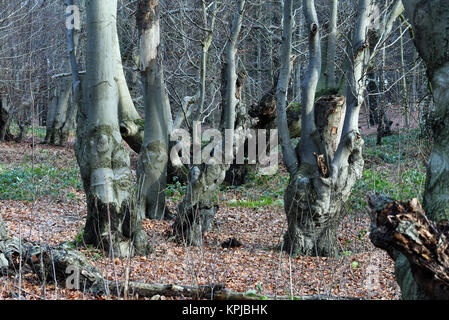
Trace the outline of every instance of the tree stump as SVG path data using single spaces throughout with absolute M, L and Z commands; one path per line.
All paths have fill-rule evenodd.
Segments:
M 403 264 L 400 260 L 401 253 L 407 258 L 413 278 L 421 291 L 425 293 L 425 297 L 431 299 L 449 299 L 449 225 L 447 220 L 442 220 L 436 224 L 429 220 L 417 199 L 403 202 L 397 201 L 380 194 L 370 194 L 368 198 L 370 209 L 371 226 L 370 239 L 375 246 L 387 251 L 392 259 Z M 396 267 L 396 276 L 402 290 L 410 290 L 404 287 L 407 274 Z

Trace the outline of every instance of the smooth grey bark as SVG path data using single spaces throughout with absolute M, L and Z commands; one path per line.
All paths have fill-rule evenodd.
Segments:
M 290 58 L 292 50 L 291 48 L 292 44 L 292 1 L 288 0 L 284 4 L 284 16 L 283 20 L 284 24 L 283 29 L 283 39 L 280 58 L 281 62 L 280 72 L 276 92 L 276 108 L 278 123 L 279 136 L 282 149 L 284 162 L 290 174 L 295 172 L 298 164 L 298 160 L 290 140 L 290 135 L 287 122 L 286 107 L 287 100 L 288 80 L 290 72 Z
M 79 104 L 81 100 L 81 79 L 79 73 L 79 69 L 77 59 L 77 55 L 79 40 L 79 36 L 80 30 L 75 28 L 75 26 L 72 28 L 67 28 L 67 43 L 70 66 L 72 74 L 72 82 L 71 95 L 66 117 L 65 121 L 60 130 L 60 138 L 59 145 L 63 146 L 67 145 L 69 136 L 70 134 L 70 130 L 74 127 Z M 74 5 L 74 0 L 66 0 L 66 5 L 69 7 Z M 84 3 L 81 3 L 83 8 L 84 8 Z
M 50 132 L 50 139 L 49 144 L 54 145 L 62 145 L 63 141 L 63 135 L 62 131 L 66 123 L 72 120 L 69 116 L 69 109 L 74 109 L 70 102 L 70 97 L 72 93 L 72 82 L 63 78 L 59 84 L 60 88 L 58 91 L 58 102 L 56 106 L 55 117 L 53 121 L 53 125 Z M 67 135 L 69 129 L 67 127 Z M 73 111 L 71 115 L 73 118 Z
M 245 6 L 246 1 L 238 1 L 237 6 L 232 25 L 230 38 L 225 49 L 226 53 L 222 68 L 222 87 L 223 105 L 224 129 L 233 130 L 232 144 L 236 149 L 225 155 L 225 159 L 234 159 L 234 153 L 236 154 L 241 150 L 245 151 L 246 137 L 242 134 L 249 126 L 249 119 L 246 107 L 243 101 L 243 90 L 242 89 L 246 79 L 246 75 L 243 70 L 237 74 L 237 58 L 236 58 L 238 43 L 238 37 L 242 28 Z M 225 181 L 233 185 L 243 184 L 248 169 L 246 164 L 241 164 L 233 163 L 226 169 Z
M 173 233 L 178 241 L 183 241 L 188 245 L 202 245 L 204 233 L 210 229 L 212 220 L 218 208 L 213 199 L 214 194 L 225 178 L 226 171 L 230 166 L 224 162 L 217 163 L 212 157 L 211 161 L 207 160 L 200 165 L 194 164 L 191 168 L 189 174 L 189 180 L 184 198 L 177 209 L 178 214 L 172 227 Z M 237 4 L 235 13 L 233 19 L 230 38 L 225 49 L 226 55 L 224 65 L 222 84 L 223 88 L 223 115 L 221 123 L 222 129 L 235 129 L 237 114 L 236 109 L 240 101 L 240 90 L 238 87 L 238 76 L 236 72 L 236 58 L 238 39 L 242 25 L 246 0 L 239 0 Z M 224 159 L 233 159 L 233 148 L 230 150 L 225 150 L 223 141 L 221 149 L 225 151 Z M 193 132 L 194 137 L 198 130 L 194 125 Z M 235 137 L 233 137 L 232 145 L 234 145 Z M 231 152 L 226 155 L 226 151 Z M 195 143 L 202 143 L 198 141 Z
M 341 219 L 341 208 L 349 196 L 352 186 L 361 175 L 363 166 L 363 160 L 361 153 L 363 142 L 359 133 L 351 127 L 345 133 L 342 128 L 344 119 L 352 119 L 352 115 L 346 113 L 345 96 L 324 96 L 315 103 L 315 94 L 321 69 L 321 53 L 318 21 L 313 0 L 303 0 L 303 6 L 309 37 L 309 66 L 302 87 L 302 116 L 301 139 L 296 148 L 296 153 L 291 145 L 286 124 L 286 114 L 284 105 L 286 78 L 289 66 L 289 51 L 291 44 L 290 30 L 291 18 L 291 1 L 285 2 L 283 46 L 281 57 L 281 75 L 279 79 L 277 95 L 278 127 L 281 140 L 284 161 L 290 174 L 290 181 L 284 196 L 285 210 L 287 217 L 288 227 L 284 236 L 283 249 L 292 255 L 301 254 L 307 255 L 334 256 L 338 251 L 336 231 Z M 360 21 L 367 17 L 367 0 L 359 1 L 358 28 L 363 28 L 364 24 Z M 361 80 L 361 74 L 355 74 L 356 79 Z M 352 68 L 349 73 L 354 72 Z
M 47 119 L 51 119 L 47 123 L 47 132 L 48 140 L 46 137 L 45 142 L 53 145 L 66 146 L 69 138 L 70 130 L 75 126 L 77 112 L 81 98 L 81 81 L 77 59 L 78 46 L 80 30 L 75 25 L 71 28 L 67 28 L 67 43 L 68 63 L 71 73 L 72 78 L 70 83 L 65 77 L 55 77 L 56 81 L 58 81 L 56 97 L 57 101 L 56 106 L 51 105 L 48 111 L 48 115 Z M 65 5 L 68 7 L 75 5 L 75 0 L 65 0 Z M 78 5 L 80 9 L 84 9 L 84 1 L 80 1 Z
M 335 88 L 336 86 L 335 66 L 336 50 L 337 32 L 338 10 L 338 0 L 330 0 L 330 9 L 329 33 L 327 47 L 327 59 L 326 82 L 326 88 Z
M 321 70 L 322 57 L 320 40 L 319 25 L 315 7 L 314 1 L 304 1 L 303 4 L 306 24 L 309 28 L 309 65 L 304 79 L 302 85 L 302 118 L 301 136 L 302 138 L 299 143 L 298 155 L 301 162 L 301 166 L 314 166 L 315 160 L 313 156 L 313 152 L 318 152 L 317 146 L 312 138 L 312 134 L 316 131 L 315 116 L 314 108 L 315 96 L 320 76 Z
M 112 47 L 113 51 L 112 52 L 116 67 L 114 70 L 114 79 L 117 85 L 119 101 L 118 104 L 118 112 L 120 131 L 122 137 L 134 152 L 139 153 L 141 149 L 144 137 L 144 121 L 136 109 L 129 90 L 123 68 L 118 35 L 116 23 L 114 25 L 114 31 Z
M 137 26 L 139 31 L 140 47 L 140 70 L 145 109 L 145 121 L 144 138 L 139 157 L 137 170 L 138 188 L 138 210 L 142 218 L 147 217 L 153 219 L 162 219 L 166 211 L 165 198 L 165 193 L 167 174 L 168 150 L 168 118 L 166 104 L 160 41 L 159 1 L 138 1 Z
M 70 100 L 70 96 L 72 92 L 72 85 L 71 81 L 63 78 L 58 85 L 57 94 L 57 103 L 53 123 L 50 132 L 49 144 L 54 145 L 60 145 L 60 132 L 67 118 L 67 114 L 69 107 Z
M 212 16 L 210 24 L 208 26 L 206 4 L 203 0 L 202 2 L 203 25 L 205 36 L 201 43 L 202 48 L 200 72 L 200 83 L 198 107 L 194 119 L 196 121 L 198 121 L 203 112 L 205 100 L 206 92 L 206 73 L 207 69 L 208 53 L 213 40 L 213 36 L 215 25 L 217 9 L 217 1 L 213 1 Z
M 136 213 L 133 186 L 133 176 L 129 167 L 130 163 L 129 155 L 123 143 L 119 127 L 118 111 L 119 95 L 114 75 L 116 66 L 113 51 L 113 40 L 115 31 L 117 0 L 97 0 L 87 2 L 87 50 L 86 63 L 87 69 L 85 86 L 83 90 L 84 102 L 79 111 L 75 150 L 87 199 L 87 217 L 83 239 L 86 244 L 95 246 L 110 252 L 113 257 L 128 256 L 147 253 L 149 248 L 146 234 L 142 227 L 140 215 Z
M 242 94 L 243 87 L 246 81 L 246 74 L 243 72 L 239 72 L 235 86 L 236 92 L 236 97 L 238 98 L 238 102 L 235 106 L 236 116 L 234 127 L 234 136 L 235 154 L 244 153 L 248 148 L 249 141 L 248 137 L 252 137 L 249 128 L 253 127 L 251 119 L 248 114 L 246 106 L 241 96 Z M 236 163 L 232 163 L 226 172 L 225 181 L 231 185 L 236 186 L 244 184 L 246 182 L 248 170 L 248 165 L 247 161 L 243 161 L 243 163 L 237 163 L 237 160 Z M 252 136 L 255 136 L 254 131 Z
M 335 88 L 335 67 L 336 51 L 337 29 L 338 7 L 338 0 L 328 0 L 327 3 L 328 9 L 329 7 L 330 18 L 328 22 L 324 24 L 323 28 L 327 32 L 327 36 L 322 38 L 320 47 L 322 56 L 322 67 L 320 73 L 319 81 L 317 85 L 317 91 L 321 91 Z
M 225 118 L 224 129 L 234 129 L 236 117 L 236 107 L 239 102 L 239 97 L 236 96 L 236 91 L 237 73 L 236 58 L 238 38 L 242 25 L 244 8 L 246 1 L 244 0 L 239 0 L 237 6 L 237 13 L 236 13 L 232 24 L 231 35 L 226 48 L 225 67 L 225 89 L 226 87 L 224 102 L 225 104 L 224 113 Z
M 227 43 L 225 59 L 223 65 L 222 78 L 223 106 L 224 110 L 223 114 L 225 118 L 224 125 L 224 130 L 233 130 L 232 144 L 234 147 L 230 150 L 224 150 L 231 152 L 225 155 L 225 159 L 233 159 L 235 154 L 245 149 L 247 138 L 244 134 L 249 125 L 249 119 L 247 110 L 243 100 L 243 87 L 246 80 L 246 74 L 242 71 L 237 73 L 237 56 L 238 39 L 242 26 L 246 1 L 242 0 L 238 2 L 231 29 L 230 41 Z M 226 171 L 225 180 L 231 184 L 242 183 L 245 179 L 247 171 L 247 164 L 232 163 Z
M 78 101 L 73 94 L 73 80 L 71 81 L 63 77 L 59 77 L 55 78 L 58 83 L 55 89 L 55 94 L 50 103 L 47 110 L 46 136 L 43 142 L 51 145 L 66 146 L 68 141 L 70 130 L 74 127 L 76 120 L 76 116 L 79 102 L 80 88 L 77 88 Z M 79 74 L 77 79 L 80 79 Z
M 435 104 L 435 119 L 431 126 L 434 134 L 434 143 L 432 152 L 428 163 L 423 206 L 428 217 L 435 222 L 446 221 L 449 217 L 449 127 L 447 123 L 449 119 L 449 98 L 448 94 L 449 90 L 449 35 L 441 30 L 449 29 L 449 2 L 440 0 L 431 2 L 419 0 L 404 0 L 403 3 L 409 20 L 415 33 L 414 42 L 418 52 L 426 64 L 428 78 L 432 86 L 433 97 Z M 402 299 L 431 299 L 416 282 L 409 261 L 401 254 L 396 260 L 395 273 L 402 292 Z
M 348 81 L 348 86 L 346 95 L 347 99 L 347 109 L 349 117 L 346 117 L 344 122 L 343 135 L 351 131 L 358 131 L 358 121 L 360 109 L 363 101 L 363 95 L 365 88 L 365 75 L 368 65 L 368 45 L 367 38 L 369 23 L 369 7 L 370 1 L 366 0 L 360 0 L 358 10 L 358 19 L 352 44 L 352 52 L 350 52 L 351 58 L 352 58 L 347 75 Z
M 61 128 L 59 132 L 59 146 L 67 146 L 68 141 L 70 133 L 70 130 L 74 127 L 76 120 L 76 115 L 78 107 L 78 101 L 75 100 L 73 93 L 73 86 L 72 89 L 72 93 L 70 97 L 70 101 L 68 105 L 68 108 L 66 116 L 66 120 Z

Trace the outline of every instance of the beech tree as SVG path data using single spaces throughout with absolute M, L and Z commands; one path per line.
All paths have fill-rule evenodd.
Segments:
M 233 147 L 229 150 L 225 150 L 225 141 L 221 142 L 219 147 L 226 152 L 217 154 L 215 150 L 210 150 L 212 156 L 201 159 L 202 165 L 193 164 L 189 171 L 189 179 L 185 196 L 177 209 L 178 212 L 173 227 L 173 232 L 177 239 L 185 242 L 189 245 L 201 245 L 203 240 L 203 235 L 211 226 L 212 220 L 217 210 L 217 206 L 213 202 L 214 193 L 224 180 L 226 171 L 230 165 L 226 163 L 226 159 L 233 159 L 234 155 Z M 227 129 L 234 130 L 236 125 L 237 111 L 240 101 L 240 93 L 241 87 L 238 86 L 238 80 L 236 60 L 238 41 L 243 22 L 243 18 L 246 0 L 238 0 L 232 22 L 229 41 L 225 49 L 225 59 L 222 73 L 223 91 L 223 116 L 221 121 L 223 132 Z M 198 126 L 193 126 L 193 137 L 201 136 Z M 194 141 L 194 150 L 201 150 L 201 141 Z M 224 157 L 218 163 L 213 159 L 216 157 L 223 157 L 223 153 Z M 232 147 L 237 138 L 233 137 L 231 143 Z M 230 154 L 224 154 L 229 151 Z
M 435 105 L 435 119 L 431 127 L 434 134 L 433 148 L 428 163 L 422 209 L 416 199 L 403 203 L 399 203 L 380 195 L 371 195 L 371 241 L 377 246 L 387 251 L 395 261 L 395 276 L 401 288 L 403 299 L 449 299 L 448 253 L 447 236 L 449 213 L 449 128 L 446 124 L 449 120 L 448 112 L 449 100 L 448 92 L 449 82 L 449 55 L 448 34 L 440 31 L 449 29 L 449 4 L 445 1 L 403 0 L 408 19 L 413 28 L 415 46 L 425 63 Z
M 55 89 L 53 98 L 49 107 L 48 107 L 46 127 L 46 136 L 44 142 L 53 145 L 66 145 L 70 129 L 73 127 L 76 113 L 72 112 L 77 108 L 71 103 L 72 87 L 72 79 L 62 78 Z
M 137 23 L 140 41 L 140 67 L 145 109 L 145 125 L 143 143 L 140 151 L 138 164 L 139 210 L 142 217 L 156 218 L 163 219 L 165 211 L 165 194 L 168 157 L 168 109 L 163 74 L 160 39 L 159 0 L 150 0 L 138 2 Z
M 302 87 L 301 139 L 295 148 L 291 145 L 286 114 L 286 103 L 290 65 L 292 29 L 292 1 L 286 1 L 284 7 L 284 18 L 283 41 L 281 55 L 281 70 L 276 93 L 278 124 L 284 162 L 290 175 L 290 180 L 284 196 L 285 210 L 287 216 L 288 228 L 284 236 L 284 250 L 294 255 L 299 253 L 307 255 L 334 256 L 338 253 L 337 238 L 336 232 L 342 217 L 342 209 L 356 181 L 361 177 L 364 163 L 362 155 L 363 140 L 359 132 L 358 125 L 360 109 L 364 99 L 366 73 L 370 61 L 376 53 L 380 41 L 384 41 L 390 33 L 392 21 L 398 16 L 396 11 L 390 13 L 382 24 L 382 38 L 374 43 L 375 50 L 370 53 L 369 46 L 368 31 L 370 27 L 370 13 L 372 9 L 369 0 L 358 0 L 357 19 L 348 56 L 346 75 L 347 85 L 346 96 L 333 95 L 321 97 L 317 102 L 315 97 L 322 67 L 322 59 L 319 23 L 313 0 L 303 0 L 303 7 L 309 38 L 309 66 Z
M 338 32 L 337 28 L 338 12 L 338 0 L 332 0 L 328 2 L 328 6 L 330 14 L 330 18 L 324 27 L 328 32 L 327 37 L 323 37 L 321 46 L 322 48 L 322 64 L 320 79 L 318 85 L 317 90 L 330 89 L 336 89 L 336 78 L 335 69 L 337 50 L 337 43 Z
M 87 2 L 87 35 L 86 76 L 84 92 L 84 101 L 79 111 L 76 143 L 75 150 L 87 199 L 87 218 L 83 238 L 86 244 L 90 244 L 108 251 L 114 256 L 128 256 L 136 254 L 145 254 L 148 248 L 147 237 L 141 225 L 141 218 L 135 209 L 135 203 L 133 187 L 133 177 L 131 172 L 129 155 L 123 143 L 120 131 L 118 112 L 119 100 L 119 90 L 114 78 L 117 66 L 113 47 L 116 35 L 115 24 L 117 5 L 117 0 L 100 0 Z

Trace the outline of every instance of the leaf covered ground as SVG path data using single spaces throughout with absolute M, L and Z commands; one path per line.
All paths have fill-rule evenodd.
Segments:
M 187 247 L 173 241 L 170 235 L 171 221 L 144 220 L 144 226 L 154 250 L 149 256 L 126 259 L 110 259 L 97 249 L 89 248 L 81 249 L 100 270 L 111 280 L 123 280 L 127 274 L 135 281 L 192 285 L 223 283 L 232 291 L 245 292 L 252 290 L 264 295 L 298 296 L 313 294 L 328 294 L 336 296 L 369 299 L 400 299 L 400 291 L 395 281 L 393 262 L 384 251 L 374 247 L 369 240 L 369 220 L 366 210 L 366 192 L 373 190 L 383 191 L 395 197 L 419 196 L 424 180 L 424 162 L 428 151 L 424 145 L 407 143 L 416 132 L 409 131 L 406 135 L 395 135 L 388 137 L 384 146 L 380 148 L 375 146 L 375 137 L 366 137 L 366 162 L 364 176 L 358 183 L 345 209 L 346 214 L 337 234 L 342 251 L 338 257 L 330 258 L 297 256 L 293 259 L 279 249 L 286 226 L 286 219 L 283 210 L 283 191 L 288 182 L 288 177 L 282 165 L 276 175 L 268 177 L 252 172 L 248 183 L 240 188 L 224 186 L 216 197 L 220 206 L 211 231 L 206 234 L 203 247 Z M 74 152 L 71 148 L 52 147 L 37 144 L 32 148 L 29 141 L 25 143 L 0 143 L 0 213 L 13 236 L 56 245 L 62 242 L 79 242 L 86 216 L 86 207 Z M 20 275 L 0 276 L 0 299 L 107 299 L 78 291 L 68 290 L 52 283 L 42 284 L 35 275 L 24 270 Z M 169 186 L 167 192 L 169 208 L 174 211 L 177 203 L 182 197 L 183 188 L 180 184 Z M 242 245 L 236 248 L 222 248 L 221 243 L 231 238 L 239 240 Z

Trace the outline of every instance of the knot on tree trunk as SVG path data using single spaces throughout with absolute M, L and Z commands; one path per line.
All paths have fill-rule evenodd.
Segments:
M 186 194 L 183 200 L 179 205 L 177 209 L 177 215 L 172 227 L 173 233 L 177 241 L 185 241 L 187 245 L 192 245 L 197 246 L 202 245 L 204 233 L 210 229 L 213 218 L 218 210 L 218 206 L 213 204 L 213 198 L 216 191 L 223 181 L 226 173 L 227 165 L 219 164 L 208 165 L 204 164 L 200 167 L 193 167 L 190 173 L 190 180 L 187 186 Z

